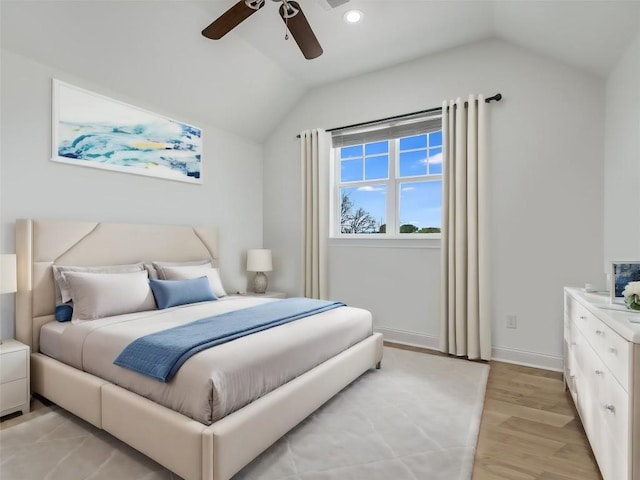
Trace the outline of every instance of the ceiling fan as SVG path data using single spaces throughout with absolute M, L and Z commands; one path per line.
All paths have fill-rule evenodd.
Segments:
M 291 0 L 271 0 L 275 2 L 280 2 L 279 13 L 284 22 L 306 59 L 314 59 L 321 55 L 323 51 L 298 2 Z M 202 35 L 210 39 L 218 40 L 265 5 L 265 0 L 240 0 L 202 31 Z

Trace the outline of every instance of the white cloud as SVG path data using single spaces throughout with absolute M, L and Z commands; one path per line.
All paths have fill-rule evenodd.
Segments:
M 385 188 L 382 186 L 367 186 L 358 187 L 357 190 L 358 191 L 377 192 L 384 192 Z
M 442 153 L 438 153 L 438 154 L 431 156 L 420 161 L 421 164 L 428 164 L 426 163 L 435 164 L 441 164 L 443 160 L 443 155 Z
M 410 191 L 415 190 L 415 187 L 409 186 L 404 186 L 403 188 L 402 186 L 402 191 Z

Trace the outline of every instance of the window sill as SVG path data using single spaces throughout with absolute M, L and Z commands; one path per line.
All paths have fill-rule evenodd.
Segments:
M 440 249 L 441 243 L 440 235 L 427 238 L 421 238 L 413 235 L 407 236 L 381 237 L 365 236 L 339 237 L 329 238 L 328 247 L 345 247 L 368 248 L 402 248 L 435 249 Z

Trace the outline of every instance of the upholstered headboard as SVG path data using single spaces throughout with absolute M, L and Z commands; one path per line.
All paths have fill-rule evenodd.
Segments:
M 209 258 L 216 264 L 218 259 L 218 233 L 216 228 L 185 226 L 136 224 L 117 224 L 89 222 L 19 219 L 16 223 L 16 241 L 18 288 L 16 299 L 16 338 L 31 347 L 33 353 L 39 351 L 39 335 L 42 325 L 54 319 L 55 299 L 52 265 L 111 265 L 158 261 L 188 261 Z

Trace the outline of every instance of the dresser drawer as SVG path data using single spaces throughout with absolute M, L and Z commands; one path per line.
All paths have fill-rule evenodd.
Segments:
M 611 436 L 609 432 L 603 432 L 605 433 L 595 440 L 597 447 L 600 452 L 600 459 L 598 462 L 604 480 L 630 480 L 630 468 L 627 451 L 620 447 L 619 442 L 619 438 Z
M 11 382 L 0 384 L 0 411 L 4 412 L 5 411 L 22 405 L 27 402 L 27 378 L 23 378 Z
M 568 303 L 571 307 L 573 327 L 579 329 L 598 355 L 612 372 L 619 382 L 628 393 L 629 390 L 629 373 L 631 353 L 631 344 L 615 332 L 582 305 L 573 299 L 569 299 Z
M 616 448 L 624 452 L 628 450 L 630 422 L 629 413 L 630 403 L 628 394 L 613 376 L 611 372 L 602 361 L 594 353 L 585 356 L 584 371 L 586 381 L 593 391 L 595 399 L 595 408 L 598 412 L 602 426 L 602 434 L 606 433 L 615 440 Z
M 585 431 L 590 441 L 596 459 L 600 462 L 599 456 L 600 454 L 599 450 L 592 439 L 601 437 L 602 426 L 601 417 L 598 406 L 599 403 L 596 397 L 596 394 L 591 385 L 588 381 L 588 377 L 583 368 L 576 370 L 574 381 L 576 390 L 576 407 L 579 413 Z
M 629 392 L 629 373 L 631 353 L 631 344 L 624 339 L 596 317 L 589 313 L 588 322 L 589 326 L 585 334 L 586 339 L 593 347 L 596 353 L 611 371 L 625 391 Z
M 574 325 L 581 331 L 586 334 L 588 328 L 590 323 L 590 318 L 595 318 L 587 309 L 574 299 L 570 298 L 568 302 L 571 307 L 571 312 L 570 317 Z
M 0 383 L 12 382 L 12 381 L 27 377 L 27 350 L 22 350 L 5 353 L 0 356 Z

